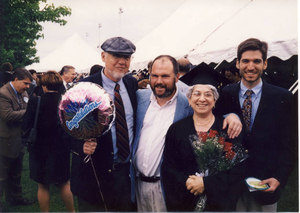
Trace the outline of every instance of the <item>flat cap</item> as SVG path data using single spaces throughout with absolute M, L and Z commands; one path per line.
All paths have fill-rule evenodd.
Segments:
M 108 39 L 101 45 L 101 49 L 106 52 L 114 54 L 128 55 L 132 55 L 135 52 L 136 48 L 134 44 L 130 41 L 129 40 L 122 37 L 114 37 Z

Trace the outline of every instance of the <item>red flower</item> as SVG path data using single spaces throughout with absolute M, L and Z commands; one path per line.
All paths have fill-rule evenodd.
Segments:
M 235 152 L 231 150 L 227 152 L 226 153 L 225 157 L 228 159 L 232 160 L 235 155 Z
M 200 138 L 203 143 L 205 143 L 208 136 L 209 135 L 205 132 L 200 132 L 199 135 Z
M 231 151 L 232 147 L 232 143 L 226 142 L 225 141 L 224 150 L 225 151 Z
M 219 144 L 224 145 L 225 141 L 225 138 L 220 136 L 218 140 Z
M 214 136 L 218 135 L 218 132 L 215 130 L 211 130 L 211 128 L 208 136 L 211 138 L 216 137 Z

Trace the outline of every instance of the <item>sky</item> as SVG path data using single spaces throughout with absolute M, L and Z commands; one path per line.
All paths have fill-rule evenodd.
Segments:
M 38 39 L 36 47 L 38 51 L 36 55 L 42 58 L 50 53 L 60 46 L 66 39 L 77 33 L 90 45 L 95 49 L 107 39 L 116 36 L 121 36 L 129 39 L 134 43 L 136 43 L 158 26 L 184 3 L 186 0 L 47 0 L 46 4 L 41 2 L 40 7 L 42 8 L 47 4 L 54 4 L 55 7 L 62 6 L 66 6 L 71 8 L 72 12 L 71 16 L 63 17 L 68 23 L 64 26 L 60 26 L 59 24 L 50 22 L 42 23 L 43 29 L 44 39 Z M 121 7 L 123 12 L 124 13 L 119 13 Z M 101 26 L 99 29 L 99 23 Z
M 55 7 L 62 6 L 70 7 L 72 11 L 71 17 L 61 17 L 68 22 L 65 26 L 50 22 L 42 23 L 44 38 L 37 41 L 37 55 L 41 60 L 40 65 L 46 66 L 43 62 L 48 61 L 47 67 L 54 62 L 49 62 L 47 55 L 60 47 L 64 47 L 63 43 L 76 33 L 93 48 L 97 51 L 101 52 L 100 46 L 106 39 L 117 36 L 122 36 L 132 41 L 136 45 L 137 50 L 130 65 L 132 69 L 144 69 L 148 62 L 157 56 L 163 54 L 169 54 L 177 58 L 187 55 L 192 64 L 203 62 L 210 63 L 211 61 L 219 63 L 223 60 L 230 60 L 235 57 L 235 47 L 242 41 L 248 38 L 253 37 L 269 42 L 279 41 L 285 41 L 298 38 L 297 32 L 298 0 L 178 0 L 48 0 L 40 5 L 41 9 L 47 4 L 54 4 Z M 280 57 L 284 60 L 292 54 L 297 53 L 298 45 L 298 39 L 288 44 L 284 44 L 279 48 L 275 46 L 270 46 L 270 50 L 275 48 L 275 56 Z M 81 60 L 75 60 L 76 62 L 81 61 L 82 67 L 89 62 L 80 55 Z M 76 58 L 72 54 L 64 53 L 72 58 Z M 56 58 L 64 58 L 55 53 Z M 70 51 L 79 56 L 76 51 Z M 61 66 L 56 60 L 56 65 Z M 226 50 L 226 53 L 219 50 Z M 97 63 L 102 63 L 100 59 Z M 287 56 L 283 53 L 288 52 Z

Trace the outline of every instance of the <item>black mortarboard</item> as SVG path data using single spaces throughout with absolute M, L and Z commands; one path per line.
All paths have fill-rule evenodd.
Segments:
M 126 55 L 131 55 L 135 52 L 136 48 L 134 44 L 130 41 L 129 40 L 122 37 L 115 37 L 107 39 L 101 46 L 101 49 L 108 53 Z
M 224 86 L 223 83 L 225 81 L 224 77 L 212 68 L 205 63 L 204 62 L 195 67 L 190 71 L 186 74 L 180 78 L 180 80 L 190 86 L 192 86 L 198 84 L 210 84 L 214 86 L 218 89 L 219 89 Z

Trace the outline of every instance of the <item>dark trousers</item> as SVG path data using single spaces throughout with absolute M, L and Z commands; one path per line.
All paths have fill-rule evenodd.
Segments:
M 17 200 L 22 198 L 21 177 L 22 172 L 23 168 L 23 161 L 24 153 L 20 153 L 18 157 L 16 158 L 8 158 L 0 155 L 0 202 L 1 202 L 4 191 L 5 193 L 5 197 L 7 202 L 11 202 L 13 200 Z
M 104 192 L 103 190 L 105 205 L 102 203 L 92 204 L 87 201 L 78 198 L 78 208 L 79 212 L 101 212 L 106 211 L 104 206 L 106 206 L 108 212 L 133 211 L 133 205 L 131 201 L 131 186 L 129 174 L 129 164 L 126 164 L 112 171 L 112 177 L 110 181 L 106 183 L 101 183 L 109 185 L 109 189 Z M 102 187 L 106 189 L 108 187 Z

